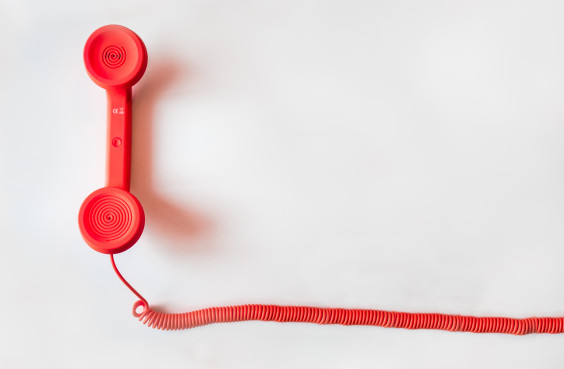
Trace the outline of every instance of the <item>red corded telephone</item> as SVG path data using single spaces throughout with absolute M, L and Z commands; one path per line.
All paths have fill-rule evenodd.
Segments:
M 125 280 L 116 267 L 113 255 L 127 250 L 137 242 L 143 231 L 145 219 L 143 209 L 139 201 L 129 192 L 130 182 L 132 103 L 131 96 L 132 86 L 140 80 L 146 69 L 148 56 L 144 43 L 134 32 L 122 26 L 108 25 L 98 29 L 87 40 L 84 51 L 84 60 L 88 74 L 95 83 L 107 91 L 108 128 L 106 141 L 107 161 L 106 186 L 95 191 L 86 198 L 79 211 L 79 225 L 83 239 L 90 247 L 99 252 L 110 255 L 112 265 L 118 277 L 140 299 L 133 305 L 133 315 L 149 326 L 161 329 L 184 329 L 214 323 L 256 320 L 284 322 L 305 322 L 323 324 L 362 325 L 414 329 L 433 329 L 482 333 L 507 333 L 519 335 L 534 333 L 564 333 L 564 317 L 534 317 L 521 319 L 500 317 L 481 317 L 427 313 L 415 313 L 362 309 L 327 308 L 300 306 L 246 305 L 215 307 L 185 313 L 173 314 L 157 312 L 151 309 L 147 301 Z

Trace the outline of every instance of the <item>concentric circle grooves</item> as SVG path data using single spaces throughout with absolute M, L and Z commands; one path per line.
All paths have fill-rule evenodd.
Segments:
M 125 63 L 126 57 L 126 53 L 124 48 L 120 46 L 114 45 L 110 45 L 104 49 L 103 54 L 103 61 L 106 66 L 110 68 L 116 68 L 121 66 Z
M 127 233 L 131 226 L 133 217 L 131 209 L 128 203 L 119 197 L 106 195 L 99 197 L 92 202 L 88 216 L 92 233 L 91 235 L 100 240 L 107 241 L 115 240 L 121 237 Z

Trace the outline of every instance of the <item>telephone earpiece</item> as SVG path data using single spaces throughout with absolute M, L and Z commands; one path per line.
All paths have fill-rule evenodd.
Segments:
M 129 191 L 130 183 L 132 100 L 132 86 L 140 80 L 144 73 L 147 65 L 147 53 L 144 43 L 133 31 L 118 25 L 109 25 L 97 29 L 87 40 L 84 51 L 84 60 L 87 72 L 92 80 L 107 91 L 107 127 L 106 150 L 107 154 L 106 171 L 106 187 L 96 190 L 85 199 L 79 211 L 79 225 L 83 238 L 90 247 L 102 253 L 113 254 L 122 252 L 133 246 L 140 236 L 144 227 L 144 213 L 141 204 Z

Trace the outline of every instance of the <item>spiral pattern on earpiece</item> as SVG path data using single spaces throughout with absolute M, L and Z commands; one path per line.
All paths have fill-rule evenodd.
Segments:
M 129 230 L 131 226 L 133 217 L 132 210 L 128 203 L 123 199 L 119 197 L 111 195 L 102 195 L 94 199 L 91 204 L 89 214 L 88 213 L 90 227 L 93 235 L 100 240 L 109 241 L 115 240 L 126 234 Z
M 116 68 L 121 66 L 125 63 L 126 57 L 126 53 L 124 48 L 119 46 L 114 45 L 110 45 L 104 49 L 103 54 L 103 61 L 106 66 L 110 68 Z

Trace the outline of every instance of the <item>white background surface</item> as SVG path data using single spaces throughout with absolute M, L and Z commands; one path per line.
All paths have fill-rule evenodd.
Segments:
M 145 42 L 150 56 L 147 72 L 134 91 L 134 139 L 132 191 L 144 205 L 148 223 L 138 245 L 115 258 L 123 273 L 153 304 L 173 313 L 215 305 L 255 303 L 337 306 L 520 317 L 564 314 L 564 21 L 564 3 L 556 1 L 89 1 L 0 1 L 0 291 L 0 368 L 387 368 L 562 367 L 564 336 L 512 336 L 256 322 L 207 326 L 189 331 L 165 332 L 145 328 L 129 314 L 135 298 L 114 275 L 108 258 L 89 249 L 80 238 L 76 217 L 84 197 L 104 184 L 105 92 L 86 77 L 81 50 L 89 34 L 102 25 L 116 23 L 132 28 Z

